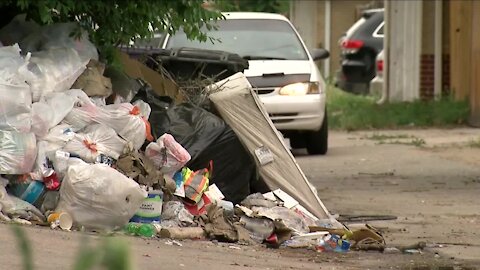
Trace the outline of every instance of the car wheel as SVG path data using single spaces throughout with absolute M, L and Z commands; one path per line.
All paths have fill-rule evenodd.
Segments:
M 328 147 L 328 120 L 327 115 L 325 112 L 324 120 L 320 129 L 320 130 L 307 133 L 306 135 L 306 139 L 307 151 L 310 155 L 324 155 L 327 153 Z

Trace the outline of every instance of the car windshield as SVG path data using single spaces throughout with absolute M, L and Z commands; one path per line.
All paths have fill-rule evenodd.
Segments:
M 307 60 L 308 57 L 302 44 L 290 24 L 285 21 L 280 20 L 244 19 L 229 19 L 216 22 L 217 30 L 213 29 L 210 31 L 203 29 L 209 37 L 216 39 L 213 43 L 209 40 L 203 42 L 188 40 L 185 34 L 181 31 L 170 37 L 166 46 L 166 49 L 184 47 L 203 49 L 218 50 L 239 54 L 240 56 L 250 60 L 263 59 L 296 60 Z

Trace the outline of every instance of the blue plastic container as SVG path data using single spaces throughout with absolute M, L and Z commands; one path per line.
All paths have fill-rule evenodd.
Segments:
M 27 183 L 17 184 L 15 184 L 11 185 L 10 189 L 9 189 L 11 193 L 17 197 L 33 205 L 41 201 L 42 198 L 45 193 L 45 187 L 43 182 L 37 181 L 31 181 Z

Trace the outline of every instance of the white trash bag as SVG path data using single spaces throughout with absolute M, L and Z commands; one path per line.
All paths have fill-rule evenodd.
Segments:
M 172 178 L 175 173 L 185 166 L 185 165 L 191 158 L 190 154 L 177 142 L 175 140 L 173 136 L 169 134 L 164 134 L 155 142 L 150 143 L 146 148 L 145 153 L 146 156 L 151 159 L 155 166 L 160 169 L 163 174 L 170 175 Z
M 141 188 L 136 182 L 120 173 L 116 170 L 104 164 L 87 164 L 83 162 L 77 162 L 73 165 L 70 165 L 68 169 L 60 190 L 60 201 L 56 210 L 65 211 L 71 215 L 75 223 L 80 226 L 84 226 L 88 229 L 92 229 L 111 230 L 125 225 L 136 212 L 144 201 L 147 196 L 147 192 Z
M 32 75 L 26 82 L 31 86 L 32 96 L 32 100 L 35 102 L 39 101 L 42 97 L 54 92 L 62 92 L 70 89 L 79 76 L 81 75 L 86 68 L 88 62 L 82 61 L 77 52 L 77 51 L 71 48 L 59 48 L 36 52 L 32 54 L 28 68 Z
M 66 115 L 64 119 L 64 123 L 70 125 L 73 131 L 77 132 L 94 123 L 94 118 L 96 118 L 99 113 L 103 113 L 101 109 L 96 105 L 93 102 L 86 94 L 85 92 L 79 89 L 73 89 L 66 92 L 65 93 L 77 99 L 71 111 Z
M 8 131 L 0 130 L 0 174 L 23 174 L 31 172 L 37 155 L 36 140 L 34 133 L 21 133 L 13 131 Z
M 75 134 L 74 138 L 68 142 L 63 149 L 63 151 L 80 156 L 84 161 L 92 163 L 96 161 L 97 157 L 101 154 L 117 159 L 123 153 L 126 146 L 126 142 L 118 136 L 116 132 L 110 127 L 100 124 L 95 124 L 86 128 L 83 133 Z
M 71 141 L 75 136 L 75 134 L 71 126 L 66 124 L 60 124 L 50 129 L 49 133 L 44 137 L 41 139 L 48 142 L 57 145 L 58 147 L 55 151 L 65 146 L 67 142 Z
M 76 103 L 77 97 L 60 92 L 58 93 L 52 93 L 43 98 L 38 102 L 32 104 L 32 131 L 39 137 L 43 137 L 47 134 L 50 129 L 58 125 L 66 116 L 73 108 L 75 103 Z
M 26 61 L 20 54 L 20 49 L 16 43 L 14 46 L 0 47 L 0 129 L 5 130 L 21 132 L 29 132 L 31 128 L 31 119 L 32 101 L 30 87 L 25 81 L 29 74 L 27 69 L 28 59 Z
M 132 143 L 134 149 L 137 150 L 141 148 L 147 138 L 151 142 L 153 139 L 150 133 L 150 127 L 148 123 L 148 118 L 150 111 L 149 105 L 143 102 L 140 106 L 136 106 L 129 103 L 115 104 L 108 105 L 104 107 L 101 107 L 102 113 L 98 113 L 94 118 L 94 121 L 108 126 L 112 128 L 123 138 L 129 143 Z

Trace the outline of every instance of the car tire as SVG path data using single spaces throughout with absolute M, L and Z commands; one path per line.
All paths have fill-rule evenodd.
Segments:
M 326 112 L 324 118 L 321 128 L 317 131 L 310 132 L 306 134 L 306 140 L 307 152 L 311 155 L 324 155 L 327 153 L 328 147 L 328 120 Z
M 296 132 L 298 133 L 290 137 L 290 145 L 292 149 L 298 149 L 305 148 L 306 146 L 306 137 L 304 133 Z

